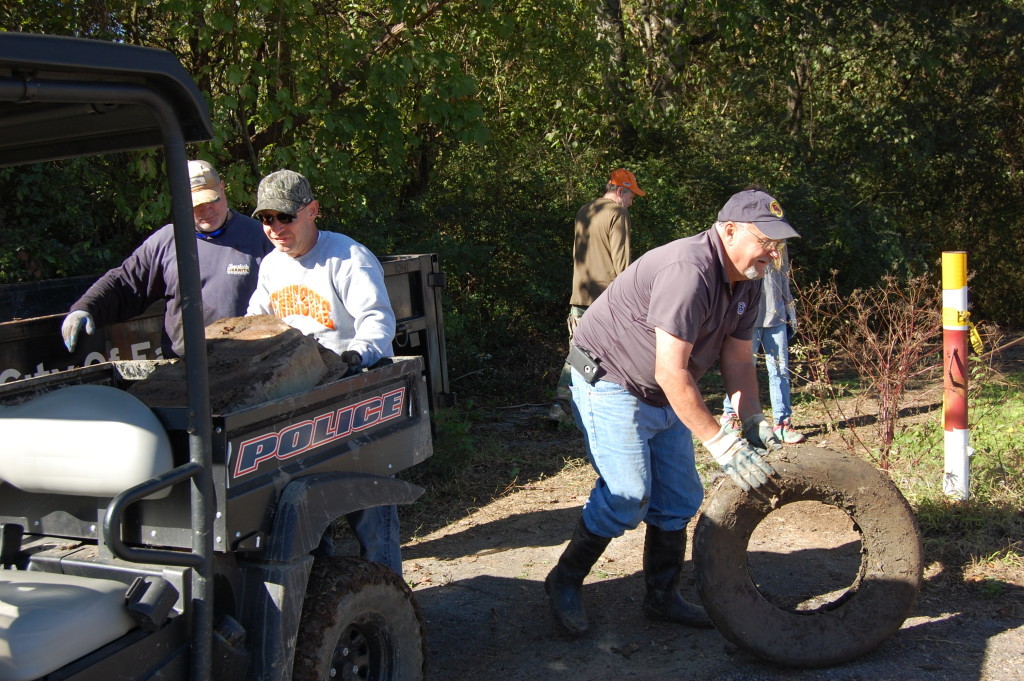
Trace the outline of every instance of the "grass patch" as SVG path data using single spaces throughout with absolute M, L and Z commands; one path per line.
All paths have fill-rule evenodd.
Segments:
M 473 432 L 473 426 L 479 419 L 479 412 L 474 408 L 473 399 L 464 399 L 455 406 L 434 411 L 432 423 L 433 438 L 433 453 L 426 461 L 403 472 L 401 477 L 408 482 L 423 487 L 426 491 L 417 502 L 403 509 L 403 518 L 415 527 L 414 536 L 431 531 L 464 515 L 477 505 L 474 470 L 481 463 L 493 457 L 494 448 Z
M 470 398 L 454 406 L 437 410 L 433 415 L 433 456 L 426 462 L 422 472 L 430 478 L 450 479 L 456 477 L 458 472 L 469 468 L 480 453 L 480 444 L 471 433 L 472 425 L 479 417 L 479 413 L 474 407 L 474 401 Z
M 970 464 L 970 499 L 962 502 L 949 499 L 943 494 L 944 450 L 941 416 L 903 428 L 895 438 L 890 475 L 915 509 L 927 552 L 933 558 L 962 571 L 965 581 L 977 583 L 985 589 L 995 588 L 993 580 L 1024 584 L 1024 510 L 1024 428 L 1024 374 L 1019 373 L 979 383 L 970 400 L 969 413 L 971 428 L 970 444 L 974 451 Z

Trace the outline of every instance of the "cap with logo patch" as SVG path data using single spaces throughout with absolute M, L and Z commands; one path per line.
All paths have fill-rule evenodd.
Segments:
M 193 206 L 219 201 L 221 197 L 221 178 L 211 164 L 202 160 L 189 160 L 188 165 L 189 175 Z
M 787 221 L 782 206 L 771 196 L 762 190 L 744 190 L 733 195 L 718 213 L 718 222 L 752 223 L 768 238 L 774 240 L 793 238 L 800 236 Z
M 609 183 L 629 190 L 638 196 L 645 196 L 646 192 L 639 187 L 634 174 L 628 170 L 622 168 L 613 170 L 610 174 Z
M 264 210 L 272 210 L 282 213 L 293 215 L 314 200 L 310 184 L 304 176 L 291 170 L 278 170 L 264 177 L 258 188 L 257 205 L 253 213 L 254 217 Z

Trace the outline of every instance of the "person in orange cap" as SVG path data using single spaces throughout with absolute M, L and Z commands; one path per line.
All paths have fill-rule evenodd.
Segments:
M 631 220 L 629 210 L 636 196 L 644 197 L 647 193 L 640 188 L 634 174 L 625 168 L 618 168 L 611 171 L 603 193 L 600 197 L 582 206 L 576 214 L 573 253 L 573 275 L 569 314 L 567 320 L 570 342 L 579 319 L 590 305 L 630 263 L 630 242 Z M 555 400 L 548 415 L 551 420 L 571 422 L 569 383 L 570 375 L 568 364 L 565 364 L 560 375 Z

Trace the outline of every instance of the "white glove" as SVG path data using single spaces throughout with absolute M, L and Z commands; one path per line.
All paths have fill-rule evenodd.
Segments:
M 767 481 L 767 477 L 776 473 L 763 458 L 764 450 L 758 450 L 743 439 L 728 431 L 723 426 L 715 436 L 703 443 L 715 460 L 744 492 L 759 486 Z
M 87 311 L 77 310 L 70 313 L 63 322 L 61 330 L 65 345 L 69 352 L 74 351 L 80 330 L 83 325 L 87 334 L 92 336 L 95 331 L 95 324 L 93 318 Z
M 743 419 L 743 437 L 755 447 L 771 451 L 781 450 L 784 447 L 782 443 L 774 432 L 772 425 L 767 421 L 762 413 L 758 412 Z

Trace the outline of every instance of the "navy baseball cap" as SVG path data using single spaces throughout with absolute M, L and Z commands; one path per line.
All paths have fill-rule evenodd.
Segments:
M 718 222 L 725 222 L 752 223 L 768 238 L 774 240 L 781 240 L 800 236 L 791 226 L 785 218 L 785 214 L 781 206 L 772 196 L 761 190 L 744 190 L 733 195 L 726 203 L 718 214 Z

